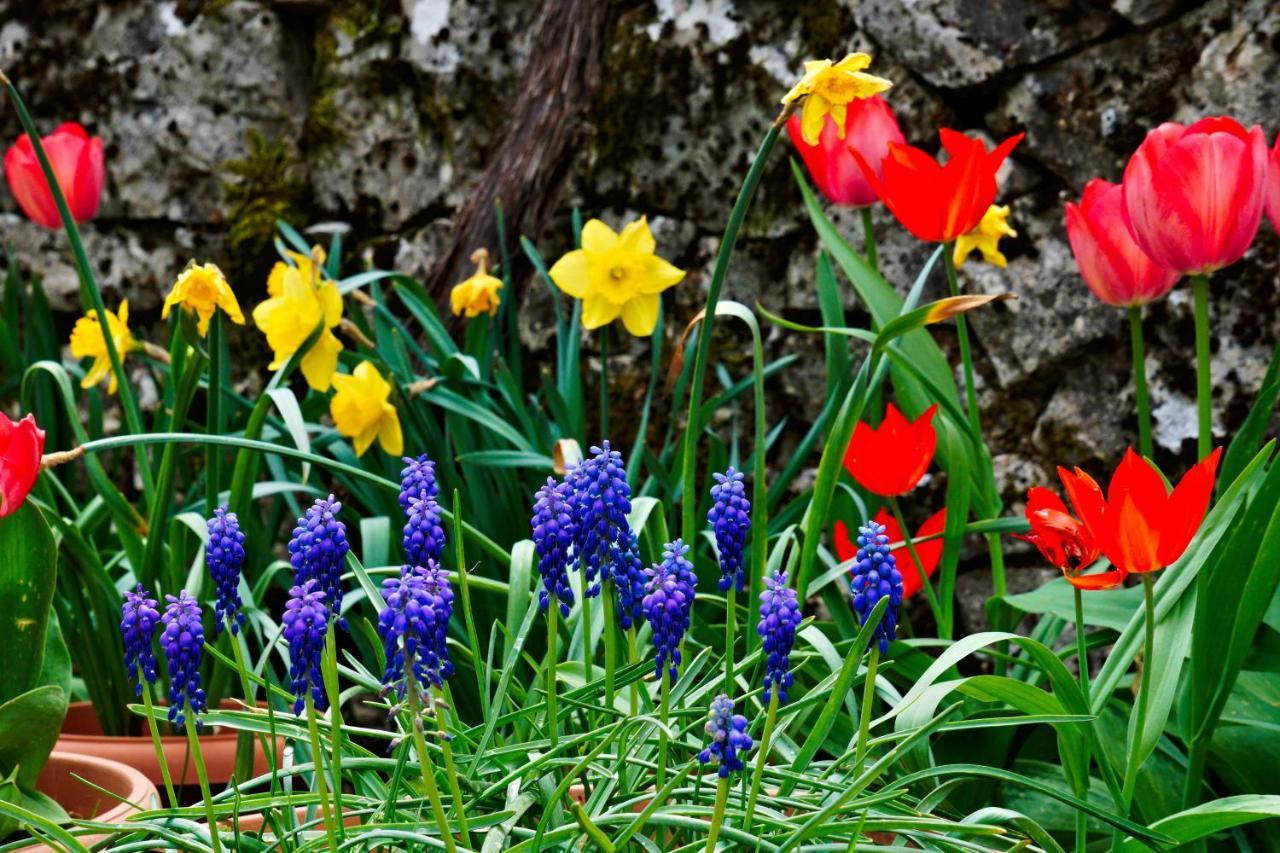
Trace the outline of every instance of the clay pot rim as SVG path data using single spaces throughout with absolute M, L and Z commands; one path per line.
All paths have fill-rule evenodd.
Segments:
M 92 768 L 105 773 L 112 773 L 127 783 L 128 790 L 115 790 L 114 786 L 97 782 L 103 788 L 124 801 L 116 803 L 108 809 L 94 816 L 93 820 L 106 823 L 119 824 L 126 823 L 129 817 L 137 813 L 135 805 L 144 809 L 152 807 L 147 801 L 155 792 L 155 787 L 142 772 L 124 763 L 85 753 L 55 749 L 50 755 L 45 767 L 61 762 L 72 771 L 79 769 Z M 87 796 L 102 796 L 94 788 L 77 780 L 76 788 L 85 791 Z M 78 775 L 89 776 L 85 772 Z
M 100 732 L 93 734 L 63 731 L 60 732 L 58 741 L 70 745 L 80 745 L 98 743 L 103 741 L 120 742 L 132 740 L 142 740 L 151 743 L 150 733 L 138 735 L 108 735 Z M 216 743 L 224 741 L 235 741 L 239 735 L 236 730 L 224 731 L 217 727 L 210 727 L 199 735 L 201 743 Z M 187 744 L 187 735 L 164 734 L 160 736 L 162 744 L 168 746 L 179 746 Z M 71 718 L 73 710 L 78 712 L 87 708 L 92 713 L 92 702 L 80 700 L 69 703 L 64 723 Z M 218 710 L 238 711 L 245 709 L 240 702 L 230 699 L 224 699 L 219 704 Z M 167 710 L 168 705 L 154 705 L 155 711 Z M 259 708 L 266 709 L 265 702 L 258 701 Z

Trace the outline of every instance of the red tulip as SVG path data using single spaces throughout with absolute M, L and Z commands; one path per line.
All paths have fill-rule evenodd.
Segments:
M 939 131 L 943 147 L 949 155 L 948 163 L 941 165 L 924 151 L 909 145 L 891 142 L 888 154 L 877 169 L 856 149 L 850 150 L 868 182 L 903 226 L 919 239 L 929 242 L 949 242 L 972 230 L 979 224 L 994 200 L 997 191 L 996 172 L 1024 134 L 1008 138 L 989 153 L 982 141 L 948 129 Z
M 1280 232 L 1280 134 L 1278 134 L 1275 147 L 1270 151 L 1265 194 L 1265 209 L 1275 231 Z
M 19 508 L 32 488 L 40 471 L 45 439 L 45 432 L 38 428 L 32 415 L 28 415 L 16 423 L 0 412 L 0 518 L 9 515 Z
M 1097 298 L 1110 305 L 1125 307 L 1144 304 L 1164 296 L 1177 281 L 1180 273 L 1156 264 L 1135 242 L 1124 220 L 1122 186 L 1096 178 L 1086 184 L 1080 204 L 1066 203 L 1066 228 L 1070 244 L 1085 283 Z
M 75 222 L 84 222 L 94 217 L 98 212 L 104 181 L 104 167 L 102 141 L 97 137 L 89 138 L 83 127 L 75 122 L 61 124 L 51 135 L 43 137 L 41 141 Z M 31 220 L 46 228 L 57 229 L 61 223 L 60 216 L 28 135 L 24 133 L 5 154 L 4 167 L 10 188 L 20 207 Z
M 1156 263 L 1182 273 L 1207 273 L 1232 264 L 1244 254 L 1256 234 L 1262 213 L 1268 154 L 1264 134 L 1257 125 L 1246 131 L 1239 123 L 1227 117 L 1205 118 L 1187 127 L 1170 122 L 1151 130 L 1129 161 L 1123 177 L 1124 217 L 1135 240 Z
M 791 139 L 818 188 L 833 204 L 858 208 L 870 206 L 877 200 L 877 193 L 866 180 L 851 151 L 856 150 L 870 163 L 874 164 L 877 176 L 881 175 L 879 165 L 888 152 L 890 143 L 902 143 L 904 138 L 892 110 L 882 96 L 875 96 L 850 102 L 847 107 L 843 139 L 840 135 L 833 117 L 827 116 L 818 144 L 812 146 L 803 140 L 800 115 L 793 114 L 788 121 L 788 131 Z
M 938 406 L 932 406 L 913 422 L 909 422 L 891 402 L 880 426 L 876 429 L 863 421 L 857 424 L 845 455 L 845 467 L 853 478 L 866 489 L 885 498 L 907 493 L 919 483 L 933 458 L 937 440 L 932 421 Z
M 1062 570 L 1067 581 L 1080 589 L 1091 590 L 1112 588 L 1121 584 L 1127 575 L 1124 570 L 1116 568 L 1108 571 L 1087 575 L 1081 573 L 1098 560 L 1100 552 L 1089 529 L 1069 513 L 1067 507 L 1055 493 L 1042 487 L 1034 487 L 1029 490 L 1025 515 L 1031 526 L 1031 533 L 1014 537 L 1033 543 L 1050 564 Z
M 882 508 L 872 520 L 886 528 L 885 532 L 890 542 L 900 542 L 904 543 L 892 549 L 891 554 L 895 558 L 903 584 L 903 599 L 908 598 L 921 590 L 922 586 L 920 575 L 912 559 L 901 529 L 892 515 Z M 916 543 L 914 549 L 926 577 L 933 577 L 941 558 L 943 549 L 942 538 Z M 834 544 L 838 560 L 842 562 L 854 558 L 858 549 L 844 522 L 836 521 L 834 527 Z M 942 534 L 945 525 L 946 513 L 945 507 L 928 518 L 915 533 L 913 539 Z
M 1128 573 L 1151 572 L 1170 565 L 1182 555 L 1203 520 L 1212 493 L 1217 464 L 1222 451 L 1218 448 L 1191 469 L 1170 494 L 1160 471 L 1129 448 L 1114 474 L 1105 497 L 1097 483 L 1079 468 L 1072 472 L 1060 467 L 1058 471 L 1073 507 L 1102 552 L 1118 570 Z

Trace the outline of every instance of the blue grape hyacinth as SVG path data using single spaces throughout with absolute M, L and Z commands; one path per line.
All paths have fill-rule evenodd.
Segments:
M 796 630 L 802 618 L 796 591 L 788 587 L 788 578 L 786 572 L 777 572 L 765 579 L 765 587 L 760 596 L 760 620 L 757 627 L 757 633 L 762 639 L 764 653 L 766 657 L 763 700 L 767 704 L 770 700 L 772 691 L 776 690 L 779 705 L 787 702 L 787 692 L 794 682 L 790 670 L 789 656 L 794 644 Z
M 403 512 L 407 515 L 414 500 L 438 500 L 438 487 L 435 471 L 435 464 L 425 453 L 415 458 L 404 457 L 405 466 L 401 472 L 401 488 L 399 502 Z
M 324 592 L 324 604 L 329 608 L 339 627 L 346 628 L 346 623 L 341 617 L 343 594 L 341 583 L 341 575 L 350 546 L 347 540 L 345 524 L 336 519 L 343 506 L 331 495 L 324 499 L 317 499 L 298 522 L 288 546 L 291 564 L 294 570 L 294 586 L 304 587 L 308 581 L 315 581 L 317 588 Z
M 896 635 L 897 616 L 903 593 L 902 579 L 891 552 L 885 526 L 869 520 L 865 526 L 860 527 L 857 539 L 858 550 L 850 571 L 850 584 L 853 608 L 864 625 L 868 615 L 882 597 L 889 596 L 889 603 L 874 633 L 881 654 L 886 653 L 888 644 Z
M 317 709 L 323 711 L 328 704 L 323 684 L 321 665 L 330 615 L 330 610 L 325 601 L 326 593 L 313 578 L 291 588 L 283 618 L 283 636 L 289 645 L 291 690 L 295 697 L 294 713 L 300 716 L 309 693 Z
M 751 522 L 750 518 L 751 502 L 747 499 L 743 474 L 731 467 L 723 474 L 713 474 L 716 484 L 709 490 L 714 503 L 708 514 L 708 520 L 712 527 L 719 555 L 719 564 L 721 571 L 719 586 L 720 592 L 726 592 L 733 586 L 738 592 L 744 588 L 744 570 L 743 553 Z
M 135 681 L 135 695 L 141 695 L 144 681 L 154 684 L 157 677 L 157 664 L 153 644 L 156 629 L 160 623 L 160 614 L 157 608 L 157 602 L 140 584 L 134 590 L 125 592 L 120 627 L 124 648 L 124 661 L 129 679 Z
M 571 508 L 572 488 L 566 483 L 559 483 L 550 476 L 536 494 L 531 519 L 532 538 L 538 558 L 538 568 L 544 588 L 539 593 L 540 608 L 545 612 L 553 599 L 557 601 L 560 613 L 567 618 L 575 598 L 568 577 L 572 547 L 576 533 Z
M 649 579 L 643 601 L 643 609 L 651 627 L 656 656 L 656 676 L 661 679 L 665 666 L 673 682 L 678 678 L 678 669 L 681 659 L 679 646 L 690 623 L 690 613 L 694 600 L 697 581 L 692 565 L 686 557 L 690 548 L 677 538 L 666 546 L 661 563 L 648 570 Z
M 446 642 L 447 628 L 452 609 L 452 591 L 443 572 L 433 564 L 384 581 L 383 592 L 386 606 L 379 615 L 378 632 L 384 642 L 387 664 L 382 680 L 384 693 L 394 692 L 399 699 L 403 699 L 411 685 L 415 690 L 430 685 L 440 686 L 454 669 L 448 657 Z
M 727 779 L 733 772 L 741 772 L 744 768 L 743 755 L 754 747 L 754 741 L 747 733 L 748 722 L 744 716 L 734 713 L 734 702 L 725 694 L 720 694 L 713 700 L 705 730 L 711 741 L 710 745 L 697 755 L 700 763 L 718 763 L 718 776 Z
M 612 558 L 614 568 L 613 577 L 617 592 L 615 605 L 621 629 L 628 630 L 644 617 L 643 601 L 648 577 L 640 556 L 638 541 L 634 531 L 628 531 L 626 547 L 616 549 L 616 556 Z
M 243 565 L 245 561 L 244 535 L 240 530 L 236 514 L 228 512 L 226 506 L 217 508 L 207 522 L 208 542 L 206 549 L 206 563 L 215 587 L 216 630 L 220 633 L 227 626 L 234 636 L 244 621 L 243 605 L 238 591 Z
M 170 680 L 168 720 L 180 729 L 184 726 L 188 713 L 195 718 L 196 729 L 200 728 L 199 715 L 207 709 L 205 691 L 201 688 L 200 667 L 204 643 L 201 608 L 198 603 L 183 590 L 178 597 L 166 596 L 167 606 L 161 619 L 163 626 L 161 640 Z
M 408 565 L 415 567 L 424 566 L 433 561 L 438 562 L 441 558 L 445 544 L 445 533 L 442 525 L 440 508 L 435 498 L 413 499 L 406 513 L 406 523 L 403 529 L 403 545 Z
M 589 598 L 599 594 L 600 583 L 612 579 L 613 560 L 618 554 L 619 545 L 625 545 L 630 531 L 627 517 L 631 510 L 631 495 L 621 454 L 611 448 L 608 440 L 590 449 L 591 456 L 572 468 L 565 477 L 572 492 L 572 512 L 575 529 L 575 549 L 579 570 L 583 572 L 585 596 Z

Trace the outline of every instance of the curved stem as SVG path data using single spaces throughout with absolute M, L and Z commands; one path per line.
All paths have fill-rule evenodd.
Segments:
M 420 699 L 418 693 L 418 685 L 414 683 L 409 686 L 407 695 L 411 735 L 419 760 L 421 776 L 441 839 L 448 853 L 455 853 L 456 845 L 450 831 L 435 778 L 435 769 L 425 742 L 422 723 Z
M 879 272 L 876 241 L 870 207 L 864 207 L 860 210 L 862 226 L 864 234 L 864 253 L 867 263 L 874 271 Z
M 1208 279 L 1205 274 L 1192 276 L 1195 325 L 1195 343 L 1197 374 L 1197 399 L 1199 431 L 1198 436 L 1198 457 L 1203 460 L 1212 450 L 1212 401 L 1208 290 Z
M 729 790 L 729 780 L 723 777 L 718 780 L 715 806 L 705 848 L 706 853 L 711 853 L 715 850 L 716 844 L 724 818 Z
M 1149 459 L 1153 456 L 1153 439 L 1145 361 L 1145 351 L 1140 306 L 1131 306 L 1128 310 L 1130 329 L 1133 374 L 1139 433 L 1139 444 L 1142 455 Z
M 742 827 L 745 832 L 750 829 L 758 796 L 762 781 L 763 771 L 777 717 L 778 703 L 777 689 L 776 685 L 771 691 L 765 724 L 752 775 L 751 786 Z
M 967 327 L 967 320 L 962 312 L 955 317 L 958 343 L 963 369 L 967 413 L 973 435 L 977 438 L 981 436 L 980 414 L 977 400 L 972 356 Z M 946 244 L 943 253 L 949 295 L 953 297 L 960 295 L 954 262 L 954 242 Z
M 317 721 L 317 714 L 312 697 L 308 691 L 305 708 L 307 719 L 309 740 L 314 766 L 313 776 L 321 806 L 323 822 L 330 853 L 336 853 L 338 846 L 333 826 L 333 818 L 328 793 L 328 787 L 323 766 L 322 753 Z
M 609 328 L 607 324 L 598 330 L 600 355 L 600 426 L 602 438 L 608 439 L 610 430 L 609 419 Z
M 855 778 L 861 774 L 866 757 L 872 706 L 875 695 L 875 682 L 880 653 L 878 642 L 873 638 L 869 657 L 861 707 L 856 751 L 855 766 L 853 774 Z

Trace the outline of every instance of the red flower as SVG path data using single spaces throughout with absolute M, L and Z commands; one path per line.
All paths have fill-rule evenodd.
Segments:
M 902 532 L 893 516 L 882 508 L 872 520 L 886 528 L 885 532 L 890 542 L 904 542 L 892 550 L 903 583 L 903 598 L 909 598 L 922 589 L 921 579 L 908 549 Z M 944 542 L 939 538 L 915 544 L 914 548 L 926 577 L 932 577 L 941 559 Z M 854 558 L 858 549 L 843 521 L 836 521 L 834 527 L 834 544 L 838 560 L 842 562 Z M 946 508 L 927 518 L 912 538 L 917 539 L 942 533 L 946 519 Z
M 1135 240 L 1156 263 L 1183 273 L 1206 273 L 1232 264 L 1242 256 L 1256 235 L 1262 213 L 1268 157 L 1265 138 L 1258 125 L 1246 131 L 1239 123 L 1227 117 L 1205 118 L 1188 127 L 1170 122 L 1151 130 L 1127 164 L 1123 180 L 1124 217 Z
M 1024 134 L 1012 136 L 989 153 L 982 141 L 948 129 L 939 131 L 943 147 L 949 155 L 948 163 L 941 165 L 924 151 L 906 144 L 889 143 L 889 153 L 876 170 L 857 149 L 850 149 L 868 182 L 903 226 L 919 239 L 929 242 L 949 242 L 976 228 L 991 205 L 997 192 L 996 172 Z
M 1066 228 L 1070 244 L 1085 283 L 1097 298 L 1107 304 L 1125 307 L 1143 304 L 1164 296 L 1178 280 L 1179 272 L 1157 265 L 1135 242 L 1124 220 L 1122 186 L 1094 178 L 1086 184 L 1080 204 L 1067 203 L 1066 208 Z
M 103 142 L 97 137 L 89 138 L 83 127 L 75 122 L 61 124 L 51 135 L 43 137 L 41 141 L 73 217 L 78 223 L 94 218 L 98 211 L 104 182 Z M 24 133 L 5 154 L 4 167 L 10 188 L 17 202 L 27 216 L 41 226 L 52 229 L 60 227 L 60 216 L 28 135 Z
M 1211 497 L 1221 447 L 1190 469 L 1170 494 L 1160 471 L 1129 448 L 1114 474 L 1105 497 L 1097 483 L 1079 468 L 1072 472 L 1060 467 L 1058 471 L 1073 507 L 1102 552 L 1118 570 L 1130 573 L 1155 571 L 1173 563 L 1182 555 L 1203 519 Z
M 16 423 L 0 412 L 0 517 L 7 516 L 18 509 L 32 488 L 40 471 L 45 439 L 45 432 L 38 428 L 32 415 L 28 415 Z
M 1112 588 L 1121 584 L 1128 573 L 1118 568 L 1090 575 L 1080 573 L 1097 561 L 1100 551 L 1089 530 L 1067 511 L 1067 507 L 1057 495 L 1042 486 L 1029 489 L 1025 515 L 1031 526 L 1031 533 L 1014 537 L 1033 543 L 1049 563 L 1062 570 L 1067 581 L 1078 588 L 1088 590 Z
M 1275 231 L 1280 232 L 1280 134 L 1278 134 L 1275 147 L 1270 151 L 1265 193 L 1265 209 Z
M 866 489 L 883 497 L 891 497 L 907 493 L 919 483 L 933 458 L 937 440 L 932 421 L 938 406 L 932 406 L 913 422 L 909 422 L 891 402 L 880 426 L 876 429 L 863 421 L 857 424 L 845 455 L 845 467 L 853 478 Z
M 834 119 L 827 116 L 818 144 L 812 146 L 803 140 L 800 115 L 793 114 L 788 121 L 788 131 L 791 139 L 818 188 L 833 204 L 858 208 L 870 206 L 877 200 L 877 193 L 866 180 L 851 151 L 856 150 L 869 162 L 875 165 L 876 175 L 880 176 L 879 164 L 888 153 L 890 143 L 902 143 L 904 138 L 893 112 L 882 97 L 876 95 L 868 98 L 855 100 L 848 104 L 843 139 L 839 134 Z

